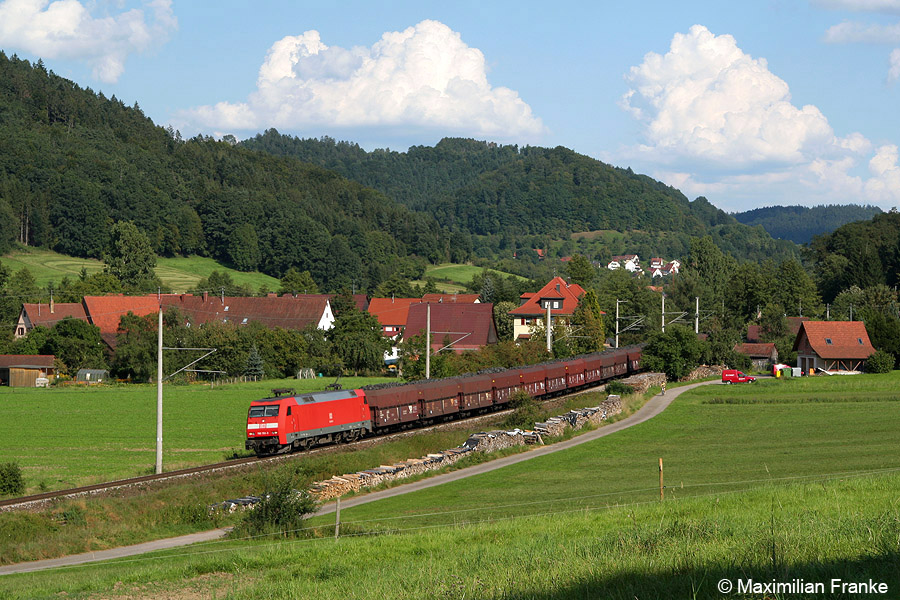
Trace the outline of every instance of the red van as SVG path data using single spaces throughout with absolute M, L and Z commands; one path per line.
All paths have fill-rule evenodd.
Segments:
M 727 384 L 736 383 L 752 383 L 756 381 L 755 377 L 746 375 L 740 371 L 732 369 L 727 369 L 722 371 L 722 382 Z

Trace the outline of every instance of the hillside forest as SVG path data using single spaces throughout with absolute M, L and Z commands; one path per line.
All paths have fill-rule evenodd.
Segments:
M 607 313 L 593 331 L 609 337 L 617 299 L 642 325 L 624 334 L 622 343 L 647 339 L 660 329 L 660 295 L 648 279 L 596 268 L 618 252 L 683 259 L 683 273 L 661 282 L 667 296 L 667 310 L 691 312 L 699 297 L 702 328 L 710 334 L 702 350 L 707 360 L 738 360 L 729 353 L 751 322 L 758 323 L 787 359 L 791 351 L 785 316 L 845 318 L 866 318 L 875 345 L 900 355 L 896 289 L 900 260 L 900 215 L 891 210 L 813 237 L 806 247 L 769 235 L 764 212 L 751 227 L 700 198 L 690 201 L 677 190 L 652 179 L 562 148 L 516 147 L 463 139 L 444 139 L 435 146 L 366 152 L 353 143 L 293 138 L 271 130 L 240 143 L 229 135 L 219 141 L 203 135 L 184 140 L 179 132 L 154 125 L 141 110 L 57 76 L 43 66 L 0 54 L 0 249 L 1 254 L 14 247 L 37 246 L 74 256 L 99 258 L 107 264 L 104 272 L 53 282 L 56 301 L 76 301 L 85 294 L 154 292 L 161 287 L 152 270 L 157 256 L 208 256 L 241 271 L 259 270 L 282 280 L 281 291 L 358 292 L 386 296 L 411 296 L 434 290 L 413 286 L 430 262 L 468 262 L 524 276 L 503 278 L 486 269 L 467 286 L 495 305 L 498 327 L 508 335 L 506 312 L 558 272 L 595 294 L 597 310 Z M 288 351 L 325 372 L 378 369 L 382 339 L 364 339 L 371 322 L 347 309 L 343 341 L 312 332 L 264 333 L 248 327 L 243 333 L 212 332 L 236 349 L 231 359 L 221 354 L 207 365 L 233 374 L 246 370 L 252 351 L 263 357 L 267 375 L 288 374 L 296 367 L 274 357 Z M 0 317 L 3 321 L 5 352 L 66 354 L 67 339 L 86 357 L 91 333 L 69 323 L 64 334 L 50 330 L 13 343 L 8 334 L 23 302 L 47 300 L 49 290 L 39 288 L 27 271 L 0 270 Z M 113 366 L 139 379 L 146 325 L 136 321 L 123 326 L 122 346 L 130 360 Z M 536 349 L 518 351 L 504 346 L 496 356 L 443 367 L 449 372 L 544 356 Z M 275 291 L 245 289 L 218 272 L 196 287 L 236 295 Z M 844 207 L 833 216 L 816 216 L 816 230 L 861 214 Z M 561 333 L 557 355 L 584 350 Z M 342 354 L 350 339 L 360 341 L 357 355 Z M 191 343 L 210 346 L 217 340 L 191 339 Z M 86 358 L 70 358 L 71 365 L 91 362 Z

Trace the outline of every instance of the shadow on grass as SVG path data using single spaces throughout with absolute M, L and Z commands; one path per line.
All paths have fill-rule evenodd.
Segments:
M 743 565 L 734 560 L 727 566 L 694 567 L 690 566 L 666 572 L 603 576 L 604 564 L 598 563 L 595 570 L 597 574 L 574 584 L 565 584 L 553 590 L 509 594 L 500 598 L 514 599 L 557 600 L 596 598 L 630 600 L 689 598 L 706 599 L 739 598 L 794 599 L 811 598 L 847 599 L 870 598 L 900 598 L 900 554 L 896 550 L 850 560 L 795 564 L 782 567 Z M 802 587 L 777 591 L 760 587 L 749 591 L 737 589 L 742 580 L 745 586 L 749 580 L 760 586 L 776 583 L 800 585 L 820 584 L 824 586 L 824 592 L 805 591 Z M 868 593 L 848 589 L 832 591 L 832 579 L 845 583 L 882 583 L 887 585 L 887 593 Z M 732 586 L 726 594 L 719 590 L 719 584 L 723 586 Z

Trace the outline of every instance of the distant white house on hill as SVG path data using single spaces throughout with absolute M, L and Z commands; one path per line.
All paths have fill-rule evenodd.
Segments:
M 638 255 L 632 254 L 628 255 L 621 255 L 613 256 L 611 260 L 607 265 L 608 270 L 617 270 L 621 268 L 633 273 L 636 272 L 642 272 Z

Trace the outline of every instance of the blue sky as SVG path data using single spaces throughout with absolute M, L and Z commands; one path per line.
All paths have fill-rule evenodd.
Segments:
M 187 137 L 199 133 L 245 138 L 270 127 L 304 137 L 328 136 L 359 142 L 364 148 L 388 147 L 402 151 L 413 144 L 433 145 L 443 136 L 463 136 L 509 143 L 567 147 L 610 163 L 654 176 L 694 197 L 704 195 L 721 208 L 733 211 L 774 204 L 869 203 L 888 209 L 900 204 L 900 117 L 900 0 L 828 0 L 737 3 L 707 2 L 348 2 L 256 1 L 181 2 L 177 0 L 0 0 L 0 49 L 43 61 L 55 72 L 130 104 L 136 101 L 160 125 L 172 124 Z

